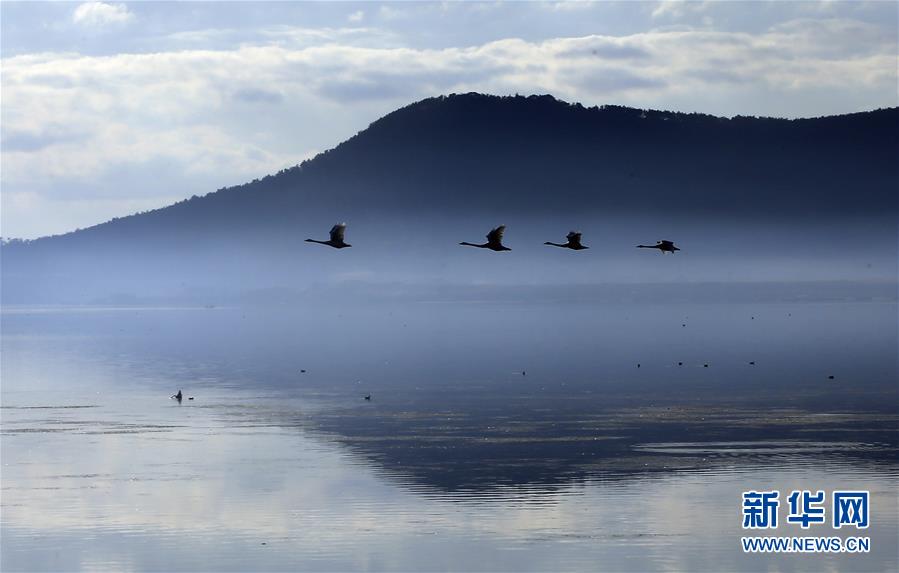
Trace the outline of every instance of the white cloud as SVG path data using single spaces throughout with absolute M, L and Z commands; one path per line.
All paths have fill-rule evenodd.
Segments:
M 547 93 L 589 105 L 610 103 L 731 115 L 823 115 L 896 104 L 895 41 L 875 26 L 849 20 L 802 20 L 784 23 L 759 34 L 690 30 L 659 30 L 623 36 L 590 36 L 533 42 L 512 38 L 472 46 L 435 49 L 402 47 L 363 30 L 359 40 L 353 30 L 309 30 L 285 26 L 256 32 L 262 43 L 214 50 L 180 49 L 176 51 L 106 56 L 44 53 L 4 58 L 2 181 L 5 195 L 34 193 L 57 201 L 81 193 L 86 197 L 121 198 L 124 209 L 134 197 L 170 196 L 199 194 L 277 171 L 341 141 L 392 109 L 424 97 L 452 92 Z M 4 203 L 4 221 L 17 221 L 16 205 Z M 58 232 L 66 228 L 41 228 L 37 233 Z M 36 234 L 10 229 L 7 234 Z
M 592 0 L 560 0 L 541 3 L 541 6 L 556 12 L 592 10 L 595 6 L 596 2 Z
M 705 1 L 667 0 L 663 0 L 657 3 L 651 14 L 652 18 L 657 19 L 664 18 L 675 19 L 680 19 L 690 14 L 698 14 L 704 12 L 711 6 L 711 2 Z
M 361 26 L 333 28 L 325 27 L 313 28 L 283 25 L 252 29 L 224 28 L 202 29 L 176 32 L 157 38 L 160 42 L 173 48 L 232 49 L 236 46 L 278 46 L 293 49 L 332 44 L 367 47 L 397 47 L 403 44 L 396 34 L 380 29 Z
M 387 21 L 403 19 L 409 16 L 407 9 L 401 9 L 382 4 L 379 9 L 378 14 L 381 19 Z
M 347 17 L 347 20 L 352 23 L 361 23 L 365 16 L 365 12 L 363 10 L 359 10 L 349 14 Z
M 81 3 L 75 10 L 72 17 L 74 23 L 90 26 L 102 26 L 112 24 L 121 24 L 127 22 L 133 18 L 133 15 L 124 4 L 112 4 L 96 1 Z

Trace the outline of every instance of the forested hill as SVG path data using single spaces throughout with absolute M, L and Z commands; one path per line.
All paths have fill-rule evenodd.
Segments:
M 291 229 L 309 213 L 345 218 L 368 214 L 411 215 L 430 212 L 539 213 L 581 212 L 714 214 L 721 217 L 817 217 L 877 214 L 897 211 L 896 185 L 899 180 L 899 107 L 839 116 L 794 120 L 748 117 L 727 118 L 610 106 L 588 108 L 546 96 L 510 97 L 467 94 L 425 99 L 386 115 L 349 140 L 295 167 L 252 182 L 220 190 L 157 210 L 119 219 L 52 240 L 57 242 L 88 234 L 99 239 L 125 232 L 132 237 L 146 233 L 156 236 L 258 227 Z
M 647 237 L 609 235 L 625 244 L 671 237 L 662 235 L 694 223 L 743 226 L 753 238 L 765 224 L 785 229 L 831 221 L 835 231 L 827 240 L 845 244 L 854 236 L 850 228 L 878 218 L 882 229 L 895 228 L 899 174 L 899 108 L 798 120 L 746 117 L 729 118 L 608 106 L 586 108 L 547 96 L 512 97 L 466 94 L 428 98 L 390 113 L 340 145 L 298 165 L 262 179 L 199 196 L 156 210 L 124 217 L 75 232 L 2 247 L 5 301 L 46 289 L 48 280 L 70 281 L 87 292 L 113 285 L 105 271 L 128 268 L 123 274 L 144 286 L 160 281 L 180 285 L 179 273 L 196 278 L 206 272 L 212 282 L 224 267 L 243 276 L 243 262 L 255 264 L 260 277 L 274 268 L 281 273 L 283 254 L 310 256 L 301 246 L 305 237 L 324 238 L 333 222 L 349 221 L 349 243 L 427 248 L 431 261 L 439 254 L 428 245 L 448 245 L 479 238 L 493 225 L 512 222 L 519 237 L 542 244 L 544 231 L 564 236 L 568 228 L 537 229 L 539 223 L 580 226 L 588 234 L 633 220 L 646 222 Z M 124 282 L 114 288 L 131 292 Z

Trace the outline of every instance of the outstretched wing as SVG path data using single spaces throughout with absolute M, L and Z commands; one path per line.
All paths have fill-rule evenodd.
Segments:
M 505 225 L 500 225 L 489 232 L 486 236 L 488 243 L 495 243 L 500 244 L 502 241 L 505 229 Z
M 334 225 L 330 231 L 330 240 L 334 242 L 344 242 L 344 236 L 346 227 L 346 223 L 340 223 L 335 225 Z
M 570 231 L 566 237 L 569 242 L 573 244 L 580 244 L 582 232 Z
M 673 247 L 674 245 L 675 244 L 671 241 L 667 240 L 661 240 L 660 242 L 659 240 L 659 245 L 665 247 Z

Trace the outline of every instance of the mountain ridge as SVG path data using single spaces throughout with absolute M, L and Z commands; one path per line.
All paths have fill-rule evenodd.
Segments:
M 296 166 L 253 181 L 73 232 L 2 246 L 3 302 L 79 303 L 120 297 L 161 300 L 173 293 L 212 292 L 224 299 L 246 292 L 288 287 L 300 293 L 316 284 L 454 282 L 520 284 L 717 280 L 849 280 L 895 276 L 899 132 L 899 108 L 807 119 L 730 118 L 609 106 L 588 108 L 546 96 L 496 96 L 465 94 L 424 99 L 386 115 L 344 142 Z M 497 224 L 509 224 L 508 243 L 514 252 L 486 259 L 458 249 L 459 240 L 478 240 Z M 575 259 L 543 248 L 545 240 L 561 240 L 570 229 L 582 230 L 589 250 Z M 634 255 L 634 245 L 664 238 L 675 240 L 684 251 L 664 262 Z M 324 236 L 332 223 L 349 221 L 348 240 L 355 247 L 335 253 L 303 239 Z
M 459 151 L 468 139 L 477 139 L 479 149 L 492 137 L 498 154 L 504 153 L 502 145 L 512 138 L 521 138 L 525 155 L 538 158 L 547 149 L 538 139 L 550 132 L 553 145 L 566 140 L 566 151 L 575 145 L 584 145 L 608 152 L 611 146 L 642 146 L 656 152 L 668 146 L 701 144 L 710 130 L 734 151 L 745 150 L 749 145 L 770 143 L 772 139 L 767 132 L 776 127 L 778 144 L 804 145 L 813 143 L 820 149 L 849 144 L 871 151 L 872 143 L 883 142 L 882 152 L 894 152 L 899 144 L 899 107 L 828 116 L 795 119 L 745 116 L 721 117 L 706 114 L 651 110 L 612 105 L 585 107 L 578 103 L 568 103 L 548 95 L 516 96 L 497 96 L 469 93 L 427 98 L 410 104 L 385 115 L 343 142 L 297 165 L 246 183 L 227 187 L 156 209 L 115 218 L 86 228 L 27 241 L 31 243 L 70 237 L 146 216 L 156 216 L 168 210 L 181 210 L 198 201 L 208 205 L 210 200 L 253 191 L 271 201 L 273 189 L 296 185 L 291 191 L 300 192 L 304 183 L 310 187 L 321 186 L 323 178 L 334 178 L 334 171 L 339 170 L 344 198 L 357 201 L 366 199 L 357 189 L 366 183 L 358 179 L 380 173 L 375 162 L 398 156 L 396 152 L 385 155 L 384 140 L 403 151 L 415 147 L 432 162 L 435 154 Z M 640 161 L 629 161 L 618 177 L 624 184 L 640 176 Z M 413 206 L 426 209 L 428 201 L 440 204 L 432 192 Z M 626 202 L 613 199 L 606 204 L 614 209 L 626 207 Z M 704 205 L 694 203 L 689 208 L 704 211 Z M 468 157 L 469 162 L 480 160 L 481 154 Z M 497 205 L 486 202 L 483 206 L 494 209 Z M 452 183 L 464 182 L 465 178 L 456 177 Z M 613 154 L 619 166 L 620 154 Z M 389 199 L 391 192 L 381 189 Z

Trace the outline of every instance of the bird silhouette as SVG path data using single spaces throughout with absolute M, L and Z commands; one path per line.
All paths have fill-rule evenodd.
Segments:
M 172 396 L 171 397 L 171 398 L 176 400 L 180 403 L 182 402 L 183 396 L 182 391 L 179 389 L 178 393 Z
M 682 249 L 675 246 L 673 242 L 668 240 L 659 240 L 656 245 L 649 246 L 647 245 L 637 245 L 637 248 L 646 248 L 659 249 L 663 253 L 673 253 Z
M 505 229 L 505 225 L 500 225 L 489 232 L 486 236 L 487 242 L 483 244 L 475 244 L 467 242 L 461 242 L 458 244 L 462 245 L 490 249 L 494 251 L 510 251 L 511 249 L 502 245 L 502 240 Z
M 334 248 L 340 249 L 352 246 L 349 244 L 345 243 L 344 238 L 346 227 L 346 223 L 340 223 L 335 225 L 334 225 L 330 231 L 330 239 L 327 241 L 323 241 L 312 239 L 306 239 L 305 242 L 317 243 L 330 246 Z
M 570 231 L 566 237 L 568 242 L 564 244 L 555 243 L 547 241 L 543 244 L 576 250 L 588 249 L 588 247 L 581 244 L 582 232 Z

